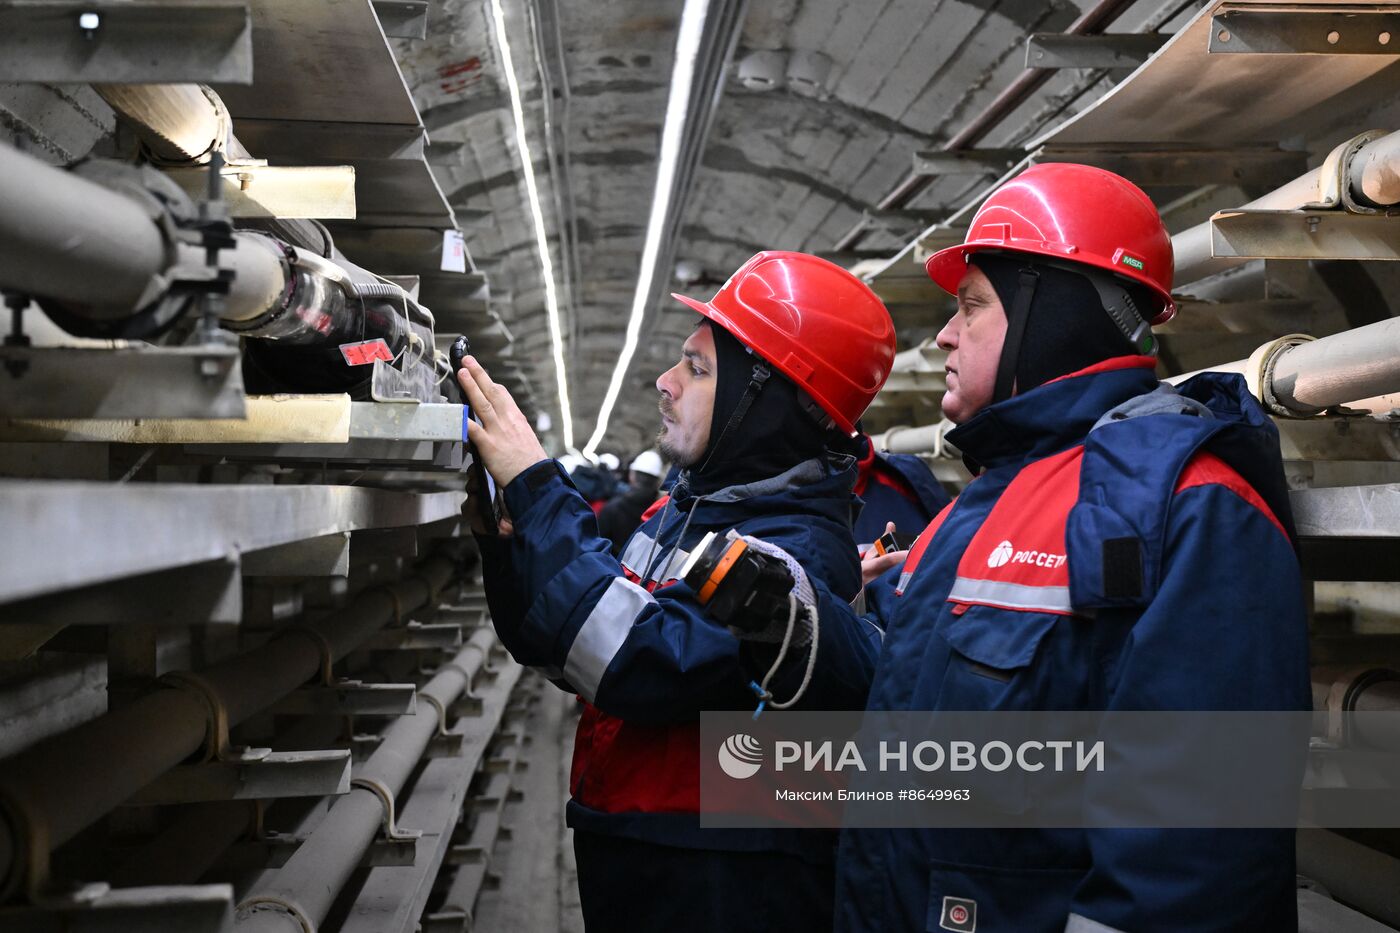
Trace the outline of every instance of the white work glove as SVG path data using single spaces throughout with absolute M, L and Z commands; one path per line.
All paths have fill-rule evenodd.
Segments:
M 793 594 L 798 602 L 798 611 L 789 648 L 799 648 L 808 644 L 811 638 L 811 619 L 815 614 L 817 601 L 815 592 L 805 571 L 795 558 L 780 547 L 752 536 L 740 534 L 732 528 L 725 537 L 730 540 L 742 538 L 749 547 L 783 561 L 794 581 Z M 787 617 L 774 619 L 767 628 L 755 631 L 729 630 L 742 640 L 781 644 L 786 636 L 789 621 Z

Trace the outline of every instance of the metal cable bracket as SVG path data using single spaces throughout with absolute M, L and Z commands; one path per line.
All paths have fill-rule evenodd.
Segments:
M 460 733 L 450 732 L 447 727 L 449 709 L 435 696 L 422 691 L 417 696 L 429 703 L 438 711 L 438 726 L 436 734 L 430 738 L 429 743 L 425 751 L 425 758 L 431 759 L 455 757 L 460 754 L 465 737 Z
M 415 841 L 422 836 L 421 831 L 411 830 L 401 830 L 395 826 L 395 802 L 393 793 L 381 782 L 374 778 L 356 777 L 350 780 L 351 787 L 359 787 L 371 791 L 379 797 L 384 810 L 383 825 L 384 835 L 387 840 L 395 842 L 406 842 Z
M 447 670 L 454 670 L 461 674 L 465 683 L 465 690 L 469 693 L 474 679 L 474 674 L 453 660 L 442 664 L 436 670 L 440 673 Z M 472 648 L 482 656 L 483 668 L 479 669 L 478 673 L 485 668 L 490 656 L 490 650 L 477 643 L 469 641 L 462 649 Z
M 271 752 L 270 748 L 239 747 L 232 746 L 229 739 L 229 724 L 227 712 L 213 685 L 195 673 L 186 671 L 173 671 L 162 676 L 158 680 L 169 685 L 194 692 L 204 700 L 209 713 L 203 761 L 249 762 L 266 758 Z
M 327 636 L 307 623 L 303 622 L 289 625 L 287 630 L 305 635 L 310 639 L 320 652 L 319 677 L 320 682 L 326 686 L 334 686 L 334 680 L 332 672 L 334 662 L 333 649 Z
M 18 892 L 22 886 L 32 901 L 37 901 L 48 886 L 51 848 L 47 823 L 42 813 L 35 808 L 26 805 L 20 795 L 0 789 L 0 820 L 9 823 L 14 833 L 24 843 L 10 863 L 8 876 L 0 877 L 0 899 L 7 900 Z
M 271 894 L 252 896 L 240 903 L 236 909 L 237 916 L 241 918 L 256 912 L 259 907 L 275 909 L 290 915 L 300 926 L 305 933 L 316 933 L 315 926 L 296 904 L 277 895 Z
M 1306 334 L 1288 334 L 1260 346 L 1250 355 L 1244 375 L 1249 390 L 1271 414 L 1295 418 L 1306 417 L 1307 413 L 1292 410 L 1284 405 L 1274 393 L 1271 385 L 1274 368 L 1279 358 L 1292 348 L 1316 339 Z
M 445 706 L 437 697 L 425 692 L 419 692 L 417 697 L 430 703 L 438 711 L 438 725 L 437 736 L 444 736 L 448 734 L 447 723 L 447 711 Z
M 385 591 L 391 600 L 393 605 L 393 622 L 396 627 L 401 627 L 404 623 L 402 602 L 396 590 L 391 587 L 385 587 Z

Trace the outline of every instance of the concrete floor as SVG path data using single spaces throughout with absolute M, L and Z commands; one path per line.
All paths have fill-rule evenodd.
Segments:
M 543 684 L 525 719 L 524 732 L 527 742 L 522 758 L 527 764 L 512 783 L 523 795 L 506 806 L 502 826 L 510 832 L 498 840 L 491 861 L 491 873 L 499 879 L 498 885 L 484 890 L 478 899 L 473 930 L 478 933 L 582 933 L 571 832 L 563 823 L 564 804 L 568 796 L 568 780 L 578 703 L 572 695 L 567 695 L 548 684 Z

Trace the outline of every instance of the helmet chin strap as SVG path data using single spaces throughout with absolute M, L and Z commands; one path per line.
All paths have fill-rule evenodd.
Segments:
M 1148 322 L 1140 312 L 1127 289 L 1101 275 L 1087 275 L 1086 277 L 1098 293 L 1102 306 L 1115 323 L 1119 330 L 1132 344 L 1141 355 L 1157 355 L 1157 342 Z
M 1062 263 L 1037 258 L 1038 263 L 1064 269 L 1080 275 L 1088 281 L 1096 291 L 1103 309 L 1139 354 L 1155 356 L 1158 346 L 1146 317 L 1140 312 L 1128 290 L 1109 276 L 1096 274 L 1070 263 Z M 1031 307 L 1040 275 L 1033 267 L 1020 269 L 1017 293 L 1007 317 L 1007 331 L 999 362 L 992 403 L 1008 400 L 1015 392 L 1015 380 Z
M 1007 329 L 999 361 L 992 404 L 1011 398 L 1015 387 L 1015 379 L 1022 345 L 1029 317 L 1029 313 L 1040 276 L 1034 268 L 1027 267 L 1020 270 L 1017 294 L 1007 317 Z
M 1040 259 L 1041 264 L 1076 273 L 1086 279 L 1097 292 L 1102 307 L 1120 331 L 1141 355 L 1155 355 L 1159 346 L 1148 321 L 1138 308 L 1127 288 L 1113 275 L 1085 268 L 1077 264 Z
M 714 444 L 710 446 L 710 452 L 696 473 L 703 473 L 715 456 L 723 447 L 725 439 L 738 428 L 767 381 L 773 373 L 765 362 L 758 360 L 753 365 L 750 381 L 744 393 Z

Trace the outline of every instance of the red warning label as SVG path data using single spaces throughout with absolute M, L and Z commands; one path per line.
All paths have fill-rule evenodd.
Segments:
M 359 366 L 372 364 L 376 359 L 392 362 L 393 356 L 386 342 L 380 338 L 371 340 L 346 344 L 342 344 L 339 348 L 347 365 L 352 366 Z

